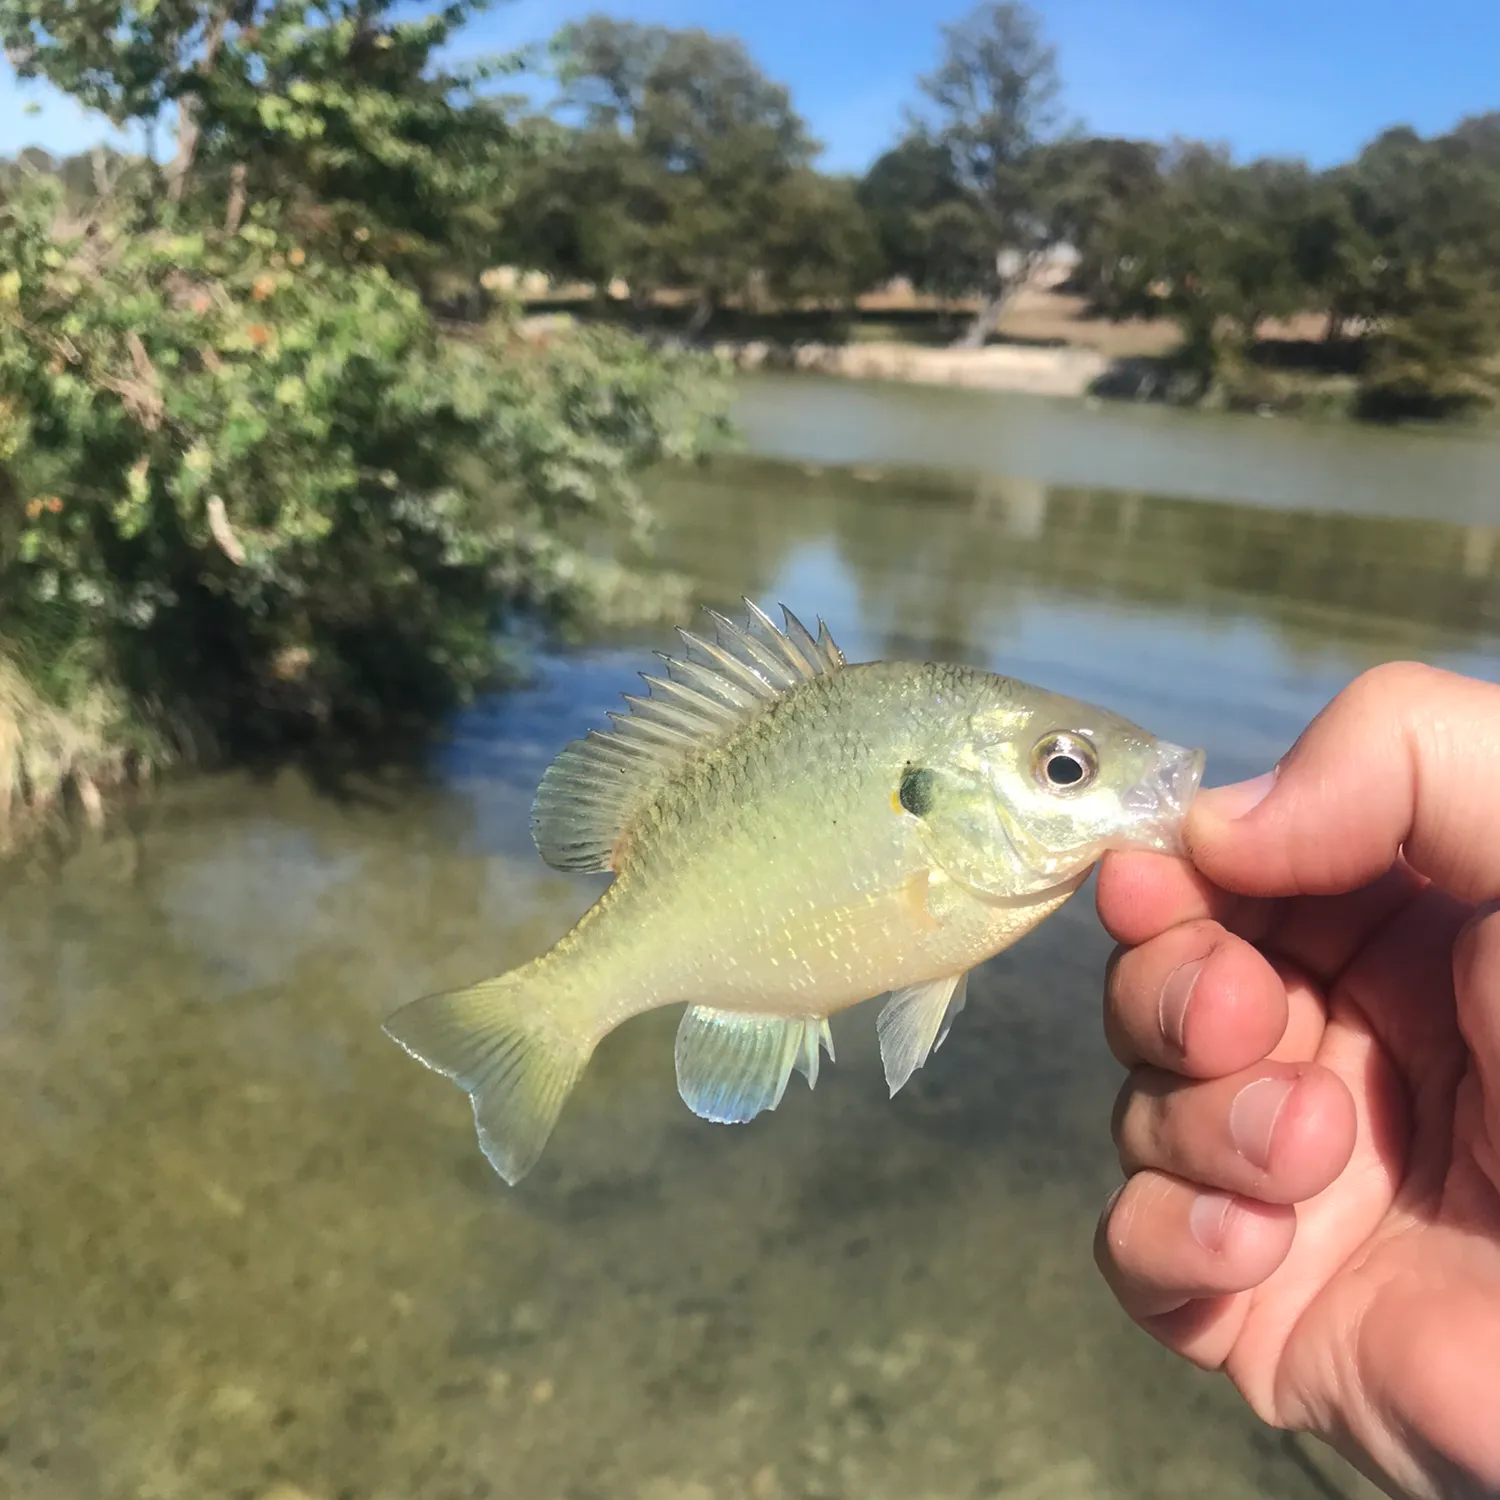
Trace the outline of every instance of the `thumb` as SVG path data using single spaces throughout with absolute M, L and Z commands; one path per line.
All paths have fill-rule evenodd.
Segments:
M 1190 810 L 1185 837 L 1193 862 L 1210 879 L 1227 890 L 1258 896 L 1341 893 L 1364 886 L 1388 870 L 1401 854 L 1417 871 L 1457 897 L 1474 901 L 1500 900 L 1500 687 L 1420 664 L 1394 663 L 1365 672 L 1331 701 L 1272 772 L 1254 781 L 1201 792 Z

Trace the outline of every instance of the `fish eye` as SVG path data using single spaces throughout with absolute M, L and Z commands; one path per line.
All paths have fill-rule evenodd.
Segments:
M 1086 787 L 1095 779 L 1098 769 L 1097 756 L 1092 745 L 1080 736 L 1064 733 L 1051 733 L 1038 742 L 1032 754 L 1032 768 L 1035 779 L 1045 790 L 1061 793 L 1076 792 Z

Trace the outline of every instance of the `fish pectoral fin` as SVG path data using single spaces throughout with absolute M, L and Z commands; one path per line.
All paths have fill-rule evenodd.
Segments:
M 902 1088 L 912 1075 L 945 1040 L 953 1019 L 963 1009 L 966 999 L 967 973 L 925 982 L 892 992 L 878 1017 L 877 1029 L 885 1074 L 892 1098 Z
M 946 1008 L 938 1034 L 933 1044 L 932 1052 L 939 1050 L 946 1040 L 954 1020 L 965 1008 L 967 998 L 968 972 L 959 977 L 951 997 Z
M 820 1044 L 833 1054 L 827 1019 L 814 1016 L 797 1017 L 728 1011 L 704 1006 L 692 1006 L 685 1012 L 676 1035 L 675 1058 L 679 1094 L 699 1117 L 719 1123 L 744 1123 L 779 1105 L 793 1069 L 803 1072 L 812 1088 L 817 1080 Z

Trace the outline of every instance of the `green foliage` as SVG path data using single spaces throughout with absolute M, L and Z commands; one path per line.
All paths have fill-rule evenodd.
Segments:
M 704 359 L 663 355 L 608 329 L 537 341 L 502 316 L 465 339 L 445 334 L 423 300 L 429 265 L 481 264 L 482 235 L 520 157 L 505 115 L 429 62 L 470 6 L 396 23 L 380 5 L 198 7 L 143 4 L 88 13 L 102 40 L 67 8 L 0 3 L 0 26 L 26 63 L 122 117 L 179 105 L 179 153 L 164 179 L 100 169 L 93 194 L 36 170 L 11 172 L 0 206 L 0 640 L 40 696 L 60 712 L 91 702 L 125 703 L 134 724 L 188 724 L 232 752 L 275 751 L 306 734 L 331 730 L 377 741 L 426 725 L 497 672 L 497 639 L 529 621 L 566 624 L 624 592 L 607 542 L 640 543 L 649 527 L 635 481 L 652 464 L 695 457 L 723 433 L 727 389 Z
M 1408 129 L 1388 131 L 1369 144 L 1345 179 L 1353 218 L 1374 253 L 1365 277 L 1359 310 L 1375 325 L 1374 351 L 1363 389 L 1364 408 L 1370 415 L 1441 415 L 1493 402 L 1500 393 L 1500 171 L 1500 121 L 1493 116 L 1463 122 L 1451 135 L 1425 140 Z
M 104 113 L 114 124 L 157 118 L 190 91 L 201 53 L 210 45 L 214 32 L 237 18 L 235 4 L 215 8 L 190 0 L 151 0 L 147 3 L 121 3 L 117 0 L 0 0 L 0 39 L 20 77 L 44 77 L 88 107 Z
M 1224 153 L 1190 142 L 1174 149 L 1164 162 L 1158 188 L 1118 218 L 1096 248 L 1116 263 L 1116 312 L 1161 310 L 1178 322 L 1183 334 L 1181 361 L 1205 393 L 1227 359 L 1243 358 L 1264 319 L 1297 311 L 1305 291 L 1296 279 L 1292 248 L 1312 197 L 1312 176 L 1298 164 L 1265 161 L 1239 168 Z
M 879 268 L 870 232 L 851 186 L 812 172 L 814 147 L 784 88 L 765 78 L 741 44 L 699 31 L 642 25 L 596 16 L 564 29 L 553 42 L 561 91 L 557 113 L 578 123 L 573 130 L 539 126 L 511 224 L 517 257 L 556 275 L 579 276 L 602 286 L 623 277 L 639 302 L 663 287 L 690 286 L 698 293 L 697 328 L 727 299 L 754 300 L 757 295 L 844 300 L 871 281 Z
M 573 603 L 582 557 L 560 537 L 573 522 L 642 522 L 630 476 L 666 456 L 690 456 L 713 431 L 713 389 L 697 405 L 685 376 L 617 335 L 594 333 L 541 351 L 513 339 L 474 345 L 442 338 L 417 296 L 378 268 L 317 261 L 269 227 L 58 243 L 45 204 L 29 193 L 0 214 L 0 448 L 24 503 L 6 519 L 1 635 L 34 634 L 61 615 L 143 694 L 171 689 L 229 738 L 282 730 L 277 714 L 343 715 L 369 729 L 473 687 L 493 666 L 492 634 L 513 612 L 558 613 Z
M 781 186 L 775 212 L 764 229 L 762 274 L 766 291 L 781 303 L 813 302 L 847 304 L 878 281 L 884 268 L 871 223 L 860 203 L 855 182 L 846 178 L 828 177 L 802 167 L 788 177 Z
M 1086 137 L 1058 142 L 1051 150 L 1052 225 L 1059 242 L 1071 246 L 1078 257 L 1071 280 L 1089 298 L 1096 309 L 1110 315 L 1124 309 L 1134 294 L 1128 267 L 1121 264 L 1116 247 L 1123 228 L 1133 217 L 1162 212 L 1161 148 L 1151 143 L 1117 138 Z
M 228 36 L 204 87 L 198 117 L 202 191 L 222 201 L 224 175 L 242 165 L 249 202 L 284 199 L 291 224 L 304 239 L 330 239 L 343 251 L 356 244 L 362 258 L 394 268 L 462 256 L 476 268 L 507 200 L 506 175 L 514 156 L 510 127 L 500 103 L 481 92 L 481 86 L 513 66 L 496 62 L 460 70 L 435 65 L 474 5 L 457 3 L 427 16 L 397 22 L 361 0 L 323 6 L 316 24 L 305 5 L 280 3 L 259 7 L 255 21 Z
M 516 66 L 514 61 L 477 63 L 461 70 L 439 65 L 461 27 L 483 4 L 464 0 L 414 18 L 396 19 L 392 5 L 343 0 L 310 5 L 301 0 L 139 0 L 132 4 L 83 4 L 0 0 L 0 36 L 22 75 L 42 75 L 117 121 L 153 122 L 175 110 L 179 144 L 163 185 L 169 199 L 193 198 L 191 218 L 240 216 L 246 203 L 268 203 L 304 241 L 418 276 L 439 256 L 476 258 L 506 202 L 505 176 L 515 153 L 504 111 L 482 86 Z
M 972 253 L 965 251 L 958 259 L 958 275 L 944 274 L 946 238 L 940 231 L 940 215 L 963 201 L 948 150 L 923 130 L 910 133 L 876 160 L 859 185 L 858 196 L 868 215 L 889 273 L 906 278 L 916 287 L 946 294 L 968 292 Z
M 737 41 L 596 17 L 563 31 L 554 43 L 563 90 L 552 116 L 516 132 L 522 156 L 499 244 L 515 262 L 604 287 L 623 277 L 639 309 L 665 288 L 698 293 L 697 332 L 724 299 L 843 302 L 892 275 L 948 301 L 977 298 L 980 306 L 962 343 L 982 343 L 1012 296 L 1055 251 L 1072 251 L 1071 287 L 1108 318 L 1170 317 L 1182 333 L 1168 388 L 1175 396 L 1279 407 L 1301 401 L 1314 369 L 1360 385 L 1366 412 L 1444 412 L 1491 401 L 1500 336 L 1495 267 L 1500 265 L 1500 115 L 1475 117 L 1436 140 L 1390 131 L 1353 163 L 1318 174 L 1296 159 L 1240 162 L 1206 144 L 1091 137 L 1063 127 L 1056 58 L 1032 9 L 1013 0 L 988 0 L 943 32 L 943 54 L 904 133 L 852 190 L 811 168 L 811 145 L 784 90 L 763 78 Z M 1269 368 L 1268 321 L 1313 313 L 1326 320 L 1322 351 L 1301 354 L 1302 378 Z

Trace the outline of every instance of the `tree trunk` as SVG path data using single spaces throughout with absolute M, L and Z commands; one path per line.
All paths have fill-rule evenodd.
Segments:
M 168 201 L 175 205 L 179 203 L 184 195 L 195 157 L 201 129 L 198 118 L 197 99 L 191 92 L 185 92 L 179 100 L 177 148 L 166 172 Z M 195 70 L 205 78 L 211 72 L 223 43 L 224 32 L 229 20 L 230 5 L 223 5 L 213 15 L 205 35 L 203 54 Z
M 178 104 L 178 133 L 177 148 L 166 172 L 168 201 L 174 205 L 180 203 L 184 195 L 196 150 L 199 132 L 194 98 L 185 94 Z
M 226 210 L 224 225 L 227 234 L 236 234 L 241 224 L 246 204 L 246 166 L 242 163 L 236 163 L 231 170 L 230 190 Z
M 711 289 L 700 289 L 697 301 L 685 331 L 686 338 L 690 341 L 698 339 L 707 327 L 715 312 L 717 299 Z
M 998 325 L 1008 299 L 1004 290 L 988 294 L 982 300 L 981 305 L 966 329 L 954 342 L 953 347 L 974 349 L 983 348 Z
M 655 328 L 657 321 L 654 315 L 653 298 L 652 290 L 640 278 L 628 279 L 627 317 L 629 325 L 637 331 Z

